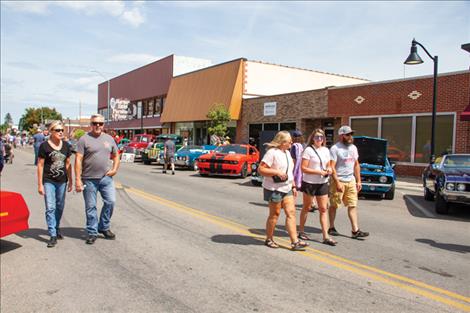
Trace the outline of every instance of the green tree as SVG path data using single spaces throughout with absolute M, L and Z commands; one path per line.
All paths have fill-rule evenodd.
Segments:
M 21 118 L 20 128 L 25 130 L 32 131 L 34 127 L 34 124 L 39 125 L 44 124 L 48 121 L 53 120 L 62 120 L 62 115 L 58 112 L 57 112 L 55 108 L 44 107 L 38 108 L 33 108 L 29 107 L 31 108 L 26 108 L 24 113 Z
M 13 125 L 13 120 L 10 113 L 6 113 L 6 114 L 4 118 L 4 123 L 5 125 L 9 125 L 9 126 Z
M 85 135 L 86 132 L 84 130 L 80 129 L 76 129 L 73 134 L 73 138 L 77 140 L 84 135 Z
M 209 124 L 208 131 L 210 135 L 214 134 L 220 137 L 226 136 L 227 130 L 227 125 L 231 118 L 230 113 L 224 104 L 220 103 L 215 105 L 208 111 L 207 117 L 209 120 Z

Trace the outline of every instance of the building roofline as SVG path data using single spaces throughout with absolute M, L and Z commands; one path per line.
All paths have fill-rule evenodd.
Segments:
M 255 60 L 249 60 L 247 61 L 257 63 L 271 65 L 288 68 L 301 70 L 318 73 L 330 75 L 334 75 L 335 76 L 349 78 L 353 79 L 357 79 L 366 81 L 370 81 L 370 80 L 363 78 L 356 77 L 347 75 L 338 74 L 334 73 L 326 72 L 315 70 L 302 68 L 298 67 L 290 66 L 285 65 L 266 62 Z
M 178 78 L 187 75 L 191 74 L 205 70 L 228 64 L 233 62 L 243 60 L 241 61 L 246 61 L 246 58 L 241 57 L 239 58 L 238 58 L 221 63 L 213 65 L 199 69 L 195 70 L 191 72 L 186 73 L 175 76 L 172 77 L 174 78 Z
M 280 96 L 286 96 L 298 94 L 313 92 L 318 91 L 324 91 L 329 89 L 329 87 L 323 87 L 323 88 L 307 90 L 303 91 L 299 91 L 286 93 L 275 94 L 271 95 L 266 95 L 250 98 L 243 99 L 243 101 L 248 100 L 260 99 L 264 98 Z
M 384 80 L 385 81 L 372 82 L 361 84 L 354 84 L 342 86 L 333 87 L 329 87 L 327 88 L 332 90 L 346 88 L 359 87 L 366 86 L 375 85 L 405 81 L 417 80 L 433 78 L 433 75 L 427 75 L 423 76 L 418 76 L 400 79 Z M 464 74 L 470 74 L 470 70 L 461 70 L 463 71 L 458 71 L 442 73 L 438 74 L 438 77 L 450 76 Z

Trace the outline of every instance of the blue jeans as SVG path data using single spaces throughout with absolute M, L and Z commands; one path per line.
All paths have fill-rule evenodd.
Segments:
M 39 146 L 34 145 L 34 152 L 35 156 L 34 161 L 34 165 L 37 165 L 38 161 L 38 158 Z
M 46 209 L 45 214 L 48 230 L 49 236 L 57 236 L 57 230 L 59 227 L 61 218 L 63 213 L 65 202 L 66 186 L 68 185 L 65 183 L 60 183 L 44 182 L 45 200 Z
M 83 193 L 85 203 L 86 215 L 86 228 L 89 235 L 97 235 L 98 231 L 105 231 L 110 229 L 110 221 L 113 211 L 116 199 L 114 183 L 112 177 L 106 176 L 100 179 L 83 179 L 83 183 L 85 186 Z M 97 193 L 99 192 L 103 200 L 103 207 L 101 211 L 99 222 L 98 223 L 97 206 Z

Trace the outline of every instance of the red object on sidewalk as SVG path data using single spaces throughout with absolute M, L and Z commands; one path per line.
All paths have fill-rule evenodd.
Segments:
M 0 238 L 8 235 L 29 229 L 28 221 L 30 213 L 28 208 L 21 194 L 13 192 L 3 191 L 0 190 Z

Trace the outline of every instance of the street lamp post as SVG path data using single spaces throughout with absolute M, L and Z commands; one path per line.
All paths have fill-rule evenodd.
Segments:
M 98 74 L 104 78 L 107 82 L 107 123 L 109 126 L 110 120 L 110 80 L 106 77 L 100 72 L 96 70 L 92 70 L 91 72 L 94 72 Z
M 432 56 L 422 44 L 413 39 L 411 47 L 410 54 L 406 60 L 405 60 L 404 64 L 410 65 L 414 65 L 423 63 L 423 61 L 420 57 L 417 52 L 417 45 L 419 45 L 434 62 L 433 88 L 433 104 L 432 111 L 431 134 L 431 140 L 430 163 L 434 163 L 435 159 L 435 131 L 436 119 L 437 97 L 437 84 L 438 62 L 438 56 Z

